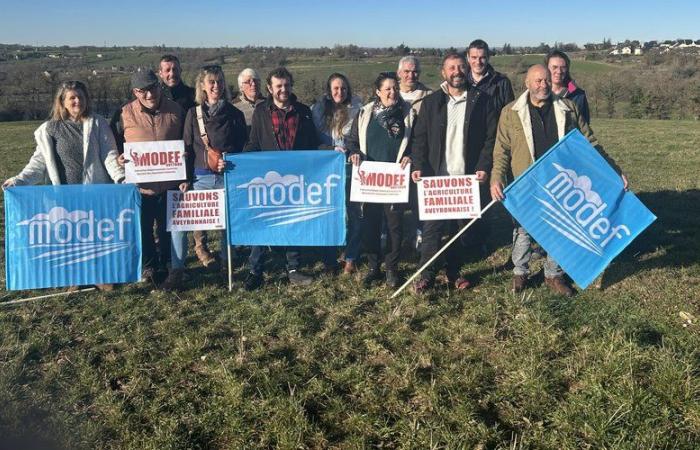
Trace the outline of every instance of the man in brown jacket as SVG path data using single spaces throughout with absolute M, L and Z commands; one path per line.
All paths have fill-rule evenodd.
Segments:
M 182 139 L 185 112 L 178 104 L 163 95 L 158 78 L 152 70 L 142 70 L 133 74 L 131 80 L 132 92 L 135 99 L 122 107 L 112 119 L 112 127 L 121 156 L 119 160 L 124 161 L 123 148 L 125 142 L 140 142 Z M 167 190 L 179 189 L 186 180 L 144 183 L 138 185 L 142 197 L 141 214 L 141 224 L 143 267 L 142 280 L 147 281 L 152 280 L 156 270 L 164 270 L 170 260 L 171 245 L 170 233 L 166 231 L 166 222 Z M 157 244 L 154 234 L 154 227 L 157 237 Z
M 491 174 L 491 196 L 499 201 L 504 199 L 503 189 L 509 179 L 516 178 L 572 129 L 578 129 L 600 153 L 621 175 L 625 189 L 627 189 L 627 180 L 615 163 L 604 151 L 598 142 L 591 129 L 573 102 L 567 99 L 554 99 L 551 94 L 551 84 L 548 71 L 543 65 L 534 65 L 528 70 L 525 83 L 527 89 L 520 97 L 503 108 L 498 125 L 493 155 L 493 166 Z M 529 271 L 529 263 L 531 256 L 531 238 L 524 228 L 516 225 L 513 235 L 512 260 L 514 264 L 513 292 L 520 292 L 526 287 Z M 575 294 L 574 290 L 564 278 L 562 268 L 548 255 L 544 267 L 546 285 L 554 292 L 569 297 Z

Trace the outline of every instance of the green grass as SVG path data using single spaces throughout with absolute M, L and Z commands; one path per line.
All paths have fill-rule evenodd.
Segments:
M 219 274 L 204 274 L 194 268 L 186 290 L 176 295 L 152 293 L 148 287 L 132 284 L 110 294 L 88 293 L 0 308 L 0 444 L 15 436 L 49 437 L 71 448 L 157 449 L 320 448 L 638 449 L 645 448 L 692 449 L 700 447 L 700 339 L 697 321 L 700 317 L 699 208 L 700 127 L 695 122 L 595 120 L 593 126 L 603 144 L 628 172 L 632 187 L 660 219 L 607 269 L 600 291 L 592 287 L 568 301 L 552 295 L 542 286 L 516 296 L 508 292 L 510 273 L 503 268 L 508 258 L 509 225 L 501 209 L 489 219 L 494 229 L 493 253 L 464 267 L 465 272 L 480 276 L 479 285 L 464 294 L 438 290 L 422 298 L 408 293 L 390 301 L 386 288 L 360 289 L 357 281 L 320 275 L 320 265 L 308 267 L 319 279 L 306 290 L 279 284 L 273 275 L 264 290 L 251 294 L 238 290 L 244 273 L 237 262 L 236 290 L 229 295 Z M 17 172 L 30 156 L 34 123 L 0 124 L 1 178 Z M 0 302 L 41 293 L 2 291 Z M 402 267 L 407 274 L 416 266 L 414 257 Z

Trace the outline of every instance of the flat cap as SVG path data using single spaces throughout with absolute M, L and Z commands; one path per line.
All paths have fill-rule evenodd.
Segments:
M 142 69 L 134 73 L 131 78 L 131 85 L 132 89 L 144 89 L 149 87 L 155 84 L 159 81 L 153 70 L 147 69 Z

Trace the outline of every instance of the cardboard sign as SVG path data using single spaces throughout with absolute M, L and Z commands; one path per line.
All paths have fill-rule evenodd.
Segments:
M 172 140 L 170 141 L 130 142 L 124 143 L 125 169 L 126 183 L 138 183 L 185 180 L 186 174 L 184 152 L 184 140 Z
M 363 161 L 360 166 L 353 165 L 350 198 L 351 202 L 380 203 L 408 203 L 409 198 L 410 166 L 408 164 L 403 170 L 398 163 Z
M 421 221 L 464 219 L 479 218 L 481 214 L 481 208 L 478 182 L 475 175 L 424 177 L 417 184 L 418 189 L 419 217 Z
M 215 190 L 191 190 L 184 193 L 177 190 L 167 192 L 167 231 L 221 230 L 226 228 L 225 215 L 225 189 Z

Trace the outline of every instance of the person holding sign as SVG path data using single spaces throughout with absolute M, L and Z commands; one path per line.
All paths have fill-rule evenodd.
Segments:
M 468 82 L 468 66 L 464 54 L 450 53 L 443 58 L 441 73 L 444 80 L 439 89 L 424 99 L 422 107 L 417 119 L 412 143 L 414 162 L 413 181 L 417 183 L 425 176 L 449 176 L 475 174 L 479 184 L 486 183 L 492 164 L 492 153 L 498 117 L 489 95 L 476 86 Z M 443 234 L 453 234 L 463 227 L 466 219 L 427 221 L 423 222 L 423 241 L 421 252 L 420 266 L 424 265 L 438 252 Z M 451 287 L 461 290 L 470 288 L 471 282 L 459 274 L 466 253 L 465 249 L 468 239 L 474 239 L 477 233 L 467 232 L 458 241 L 446 250 L 447 276 Z M 414 292 L 421 293 L 434 284 L 435 272 L 433 268 L 428 266 L 414 285 Z M 489 199 L 481 192 L 481 204 L 487 203 Z
M 399 93 L 399 84 L 395 74 L 383 72 L 376 79 L 374 84 L 376 99 L 363 107 L 359 112 L 346 141 L 352 163 L 358 167 L 362 160 L 399 163 L 403 169 L 411 162 L 408 150 L 415 114 L 410 104 L 402 99 Z M 369 286 L 382 278 L 380 270 L 381 235 L 382 219 L 385 218 L 388 230 L 387 252 L 385 256 L 386 280 L 387 285 L 393 288 L 400 286 L 398 265 L 402 240 L 402 228 L 403 208 L 395 204 L 382 204 L 364 203 L 363 211 L 362 233 L 369 269 L 363 280 L 364 286 Z
M 118 110 L 112 120 L 112 128 L 121 153 L 120 158 L 121 163 L 127 162 L 124 152 L 124 143 L 181 140 L 185 113 L 177 103 L 163 95 L 159 81 L 152 70 L 141 69 L 133 74 L 131 80 L 132 92 L 135 98 Z M 156 271 L 165 269 L 170 261 L 170 234 L 166 230 L 167 189 L 183 189 L 186 185 L 185 180 L 173 180 L 141 183 L 137 184 L 142 197 L 141 226 L 143 261 L 143 281 L 152 280 Z M 154 227 L 158 238 L 157 243 L 154 234 Z
M 34 133 L 36 149 L 29 162 L 19 174 L 5 181 L 2 185 L 3 189 L 17 185 L 50 184 L 54 185 L 73 184 L 99 184 L 120 183 L 124 181 L 124 171 L 117 161 L 118 155 L 117 146 L 108 122 L 102 117 L 91 112 L 90 98 L 85 84 L 79 81 L 67 81 L 60 85 L 55 95 L 50 119 L 42 124 Z M 97 285 L 100 290 L 111 290 L 112 285 Z
M 247 132 L 245 118 L 242 112 L 230 103 L 231 96 L 221 67 L 216 64 L 202 67 L 197 77 L 195 88 L 196 92 L 195 99 L 197 104 L 187 112 L 183 135 L 187 156 L 188 182 L 192 181 L 193 190 L 223 189 L 224 185 L 224 177 L 222 172 L 224 168 L 223 154 L 241 152 L 246 141 Z M 185 231 L 172 231 L 172 260 L 169 275 L 161 287 L 164 291 L 178 289 L 183 279 L 185 258 L 187 254 L 187 239 Z M 225 235 L 221 234 L 221 260 L 226 260 L 227 252 Z M 199 254 L 205 250 L 200 249 L 197 255 L 207 268 L 212 264 L 204 264 L 204 258 Z
M 520 175 L 560 139 L 572 129 L 578 129 L 620 175 L 625 189 L 627 189 L 627 180 L 613 160 L 606 154 L 594 135 L 585 118 L 573 101 L 569 99 L 552 96 L 550 77 L 546 67 L 538 64 L 530 67 L 525 80 L 526 90 L 518 99 L 510 103 L 504 108 L 499 122 L 493 156 L 494 160 L 491 175 L 491 194 L 495 200 L 504 200 L 503 188 L 507 183 L 509 174 L 516 178 Z M 529 272 L 529 264 L 532 254 L 530 236 L 523 227 L 516 225 L 513 234 L 512 259 L 514 266 L 512 285 L 513 292 L 517 293 L 526 289 Z M 552 257 L 548 255 L 544 265 L 545 284 L 554 292 L 567 297 L 573 296 L 575 292 L 564 276 L 562 269 Z

